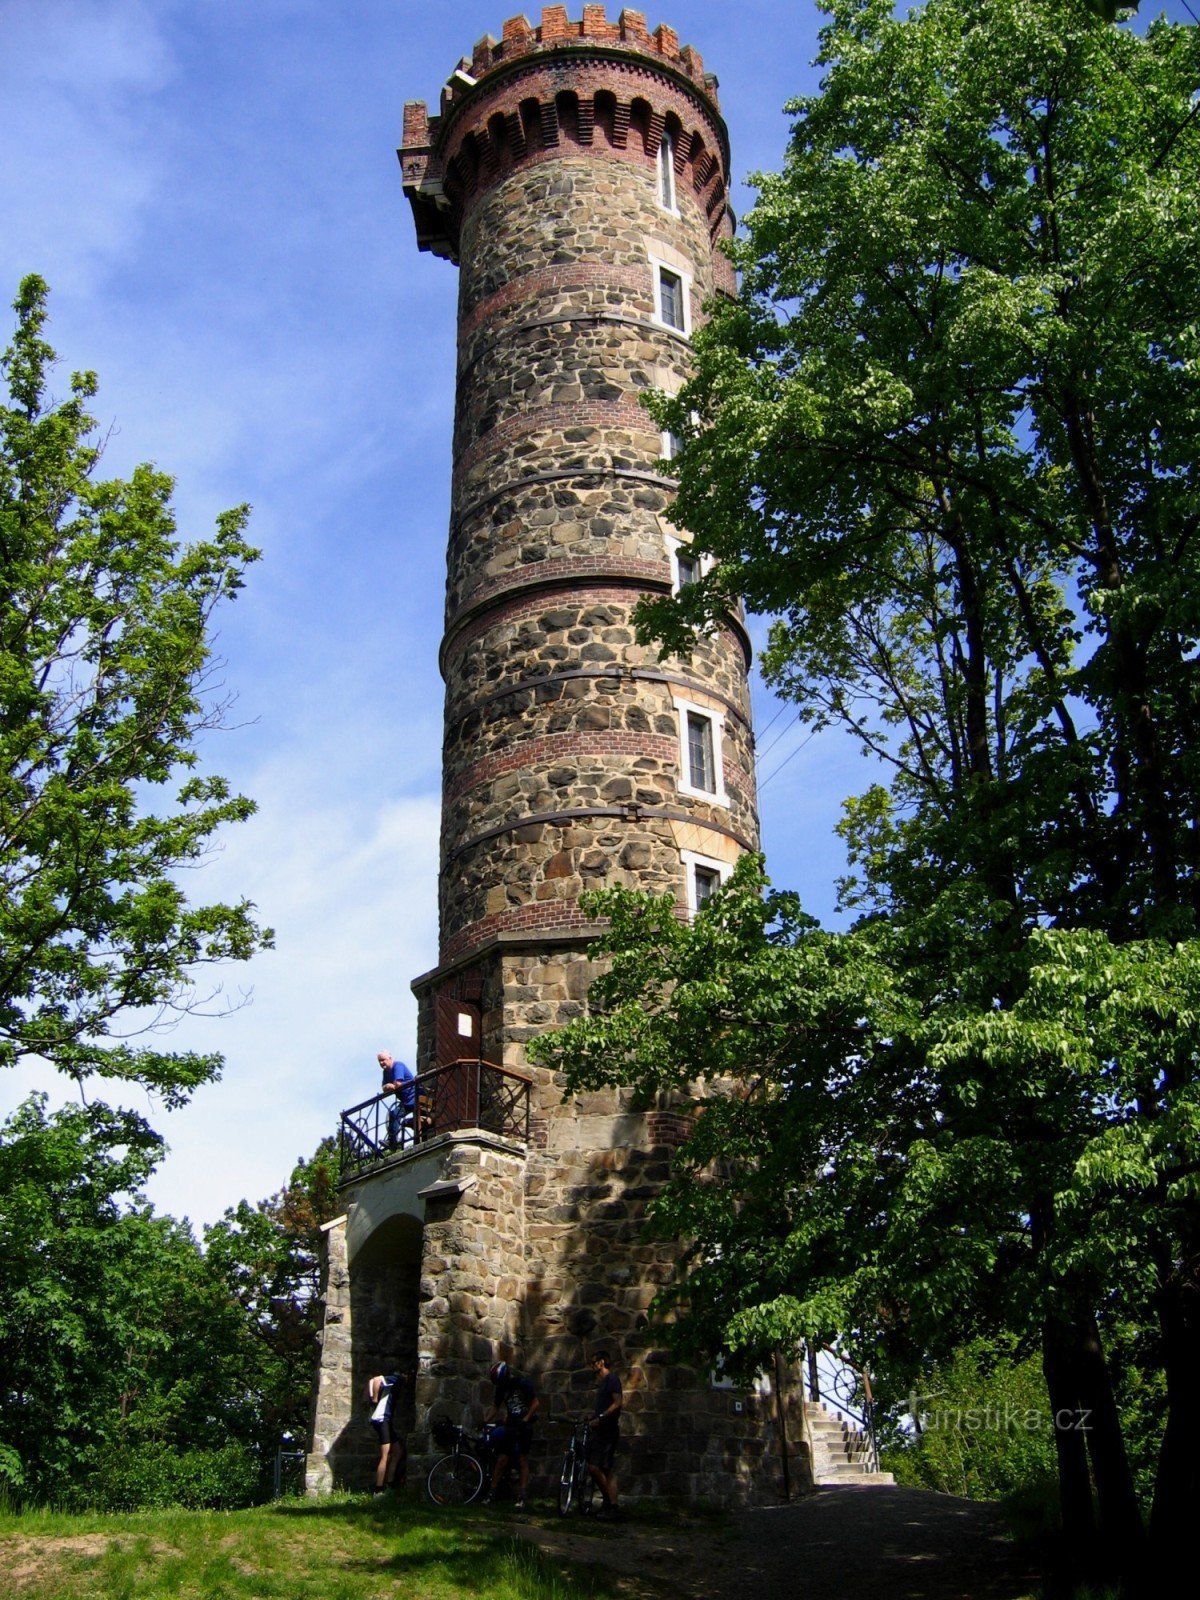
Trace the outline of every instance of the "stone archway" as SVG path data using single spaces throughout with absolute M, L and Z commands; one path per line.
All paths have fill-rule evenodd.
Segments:
M 397 1421 L 405 1434 L 412 1430 L 414 1418 L 413 1384 L 417 1363 L 418 1296 L 424 1228 L 418 1215 L 398 1210 L 369 1226 L 370 1218 L 342 1217 L 328 1231 L 329 1256 L 325 1322 L 309 1480 L 309 1489 L 363 1488 L 370 1482 L 378 1451 L 363 1398 L 366 1381 L 374 1373 L 403 1371 L 411 1378 L 397 1404 Z

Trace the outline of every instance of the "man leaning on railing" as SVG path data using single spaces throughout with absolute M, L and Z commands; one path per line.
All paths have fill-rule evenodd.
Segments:
M 383 1074 L 381 1094 L 394 1097 L 388 1107 L 388 1148 L 394 1150 L 415 1141 L 426 1132 L 429 1119 L 422 1088 L 411 1068 L 405 1063 L 396 1059 L 390 1052 L 382 1051 L 376 1056 Z

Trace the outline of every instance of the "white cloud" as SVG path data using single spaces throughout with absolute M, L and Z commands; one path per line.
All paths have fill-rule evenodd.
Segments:
M 375 1052 L 387 1046 L 411 1057 L 415 1040 L 415 1008 L 407 984 L 436 961 L 437 797 L 429 796 L 377 805 L 275 807 L 270 799 L 222 864 L 232 890 L 249 893 L 276 929 L 276 949 L 231 976 L 231 984 L 253 983 L 253 1005 L 217 1023 L 188 1022 L 179 1031 L 180 1042 L 221 1050 L 228 1060 L 224 1080 L 180 1113 L 156 1119 L 173 1149 L 153 1184 L 152 1193 L 160 1207 L 209 1221 L 237 1197 L 258 1198 L 281 1186 L 295 1157 L 310 1153 L 320 1137 L 334 1130 L 338 1111 L 377 1092 Z
M 0 281 L 12 287 L 24 272 L 38 271 L 65 290 L 89 287 L 99 272 L 135 246 L 149 206 L 168 174 L 164 142 L 145 140 L 138 115 L 143 104 L 169 84 L 175 67 L 152 8 L 136 0 L 10 0 L 0 23 L 0 142 L 7 153 L 0 189 Z
M 249 897 L 276 932 L 276 948 L 223 974 L 228 1000 L 252 987 L 252 1003 L 224 1018 L 187 1017 L 168 1037 L 171 1048 L 220 1051 L 227 1058 L 224 1080 L 199 1092 L 190 1106 L 172 1114 L 110 1084 L 92 1086 L 95 1098 L 122 1099 L 147 1115 L 172 1148 L 149 1190 L 158 1208 L 209 1222 L 239 1198 L 259 1199 L 282 1186 L 294 1161 L 336 1127 L 338 1112 L 376 1091 L 375 1051 L 386 1046 L 411 1058 L 415 1042 L 415 1006 L 408 986 L 412 978 L 437 963 L 436 901 L 439 799 L 434 791 L 399 799 L 388 795 L 321 795 L 321 780 L 336 746 L 314 744 L 273 761 L 252 779 L 260 810 L 251 822 L 228 832 L 221 850 L 187 885 L 198 901 Z M 57 1105 L 69 1096 L 52 1069 L 27 1063 L 0 1081 L 0 1107 L 8 1109 L 33 1088 L 46 1088 Z

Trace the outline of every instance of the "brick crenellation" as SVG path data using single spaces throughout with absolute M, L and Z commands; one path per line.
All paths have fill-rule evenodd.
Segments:
M 701 56 L 691 45 L 680 46 L 678 32 L 662 22 L 652 32 L 648 28 L 645 14 L 626 8 L 612 21 L 608 20 L 605 5 L 584 5 L 579 21 L 570 20 L 565 5 L 543 6 L 540 23 L 533 26 L 523 14 L 506 20 L 499 40 L 488 34 L 476 44 L 471 56 L 462 58 L 461 69 L 479 80 L 501 65 L 535 53 L 581 45 L 617 45 L 675 67 L 716 99 L 716 78 L 705 73 Z
M 440 114 L 430 117 L 425 102 L 406 103 L 400 156 L 405 188 L 414 209 L 420 246 L 458 260 L 462 220 L 477 199 L 519 168 L 557 159 L 574 151 L 588 158 L 654 166 L 663 138 L 671 137 L 676 181 L 702 215 L 711 240 L 732 236 L 727 138 L 717 105 L 715 78 L 705 73 L 700 56 L 664 24 L 649 32 L 643 14 L 627 11 L 609 23 L 601 6 L 587 6 L 580 22 L 570 22 L 564 7 L 547 7 L 537 28 L 521 17 L 511 19 L 499 41 L 486 36 L 469 59 L 464 57 L 442 91 Z M 722 274 L 722 288 L 733 289 L 732 275 Z

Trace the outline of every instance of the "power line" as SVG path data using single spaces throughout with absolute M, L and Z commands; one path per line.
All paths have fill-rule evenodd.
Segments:
M 765 758 L 787 735 L 793 729 L 790 723 L 785 726 L 767 746 L 760 751 L 756 751 L 755 758 L 756 767 L 760 765 Z
M 760 739 L 766 734 L 784 712 L 790 708 L 790 703 L 785 701 L 780 704 L 775 714 L 762 729 L 758 731 L 757 738 Z
M 815 736 L 816 730 L 812 730 L 795 748 L 770 774 L 759 783 L 758 788 L 760 796 L 763 789 L 777 774 L 783 770 L 796 755 L 800 753 Z

